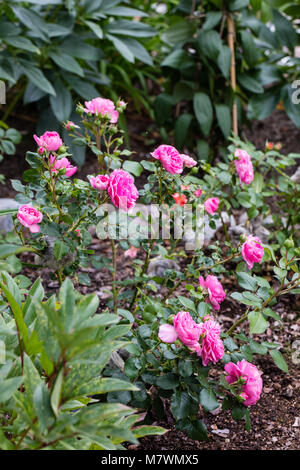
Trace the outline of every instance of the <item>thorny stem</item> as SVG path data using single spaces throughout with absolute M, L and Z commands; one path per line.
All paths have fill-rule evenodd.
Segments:
M 239 255 L 239 253 L 235 253 L 230 256 L 226 258 L 223 260 L 217 262 L 210 266 L 203 266 L 198 269 L 198 271 L 210 270 L 217 266 L 221 264 L 223 264 Z M 162 301 L 165 302 L 172 294 L 185 280 L 186 279 L 179 279 L 177 283 L 173 286 L 165 296 Z M 188 269 L 186 269 L 184 274 L 186 278 L 192 275 L 188 272 Z M 191 265 L 193 265 L 196 257 L 196 255 L 194 255 L 191 262 Z
M 116 287 L 116 272 L 117 268 L 116 245 L 114 239 L 110 239 L 112 251 L 113 269 L 113 286 L 112 284 L 113 290 L 113 297 L 114 313 L 117 314 L 117 301 L 118 291 Z
M 152 239 L 149 245 L 144 264 L 141 272 L 141 276 L 143 276 L 146 272 L 148 268 L 150 261 L 150 259 L 154 243 L 154 241 L 156 240 Z M 138 289 L 142 283 L 143 282 L 139 282 L 135 287 L 133 298 L 130 305 L 130 311 L 131 311 L 137 299 L 138 295 Z
M 295 279 L 291 281 L 284 285 L 282 285 L 260 306 L 262 307 L 258 307 L 253 311 L 262 310 L 276 297 L 284 294 L 288 292 L 297 286 L 300 282 L 300 276 Z M 230 337 L 239 325 L 240 326 L 243 322 L 247 320 L 249 311 L 250 309 L 248 308 L 244 315 L 231 326 L 227 332 L 227 333 Z

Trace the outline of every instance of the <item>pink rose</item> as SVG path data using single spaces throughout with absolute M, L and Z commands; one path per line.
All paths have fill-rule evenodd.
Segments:
M 57 158 L 51 155 L 50 156 L 50 165 L 52 166 L 51 171 L 56 174 L 59 170 L 65 169 L 65 175 L 66 177 L 70 177 L 74 175 L 77 170 L 77 166 L 72 166 L 69 160 L 65 157 L 61 159 L 57 159 Z
M 243 359 L 243 360 L 235 364 L 230 362 L 225 365 L 225 370 L 228 375 L 225 377 L 228 384 L 233 384 L 241 378 L 244 380 L 244 384 L 242 386 L 242 392 L 241 394 L 244 399 L 243 404 L 246 406 L 250 406 L 256 404 L 260 397 L 262 391 L 263 383 L 261 378 L 261 374 L 255 365 L 252 364 Z
M 196 349 L 197 344 L 199 340 L 201 330 L 200 329 L 200 325 L 196 323 L 192 318 L 189 312 L 179 311 L 173 318 L 173 324 L 177 334 L 182 343 L 186 345 L 187 347 Z
M 43 218 L 43 214 L 39 211 L 33 207 L 28 205 L 22 205 L 19 209 L 17 215 L 17 217 L 20 223 L 24 226 L 29 229 L 31 233 L 37 233 L 40 231 L 40 227 L 37 225 L 41 222 Z
M 118 120 L 119 115 L 118 111 L 116 111 L 114 103 L 111 100 L 102 98 L 101 97 L 97 97 L 90 101 L 86 101 L 84 111 L 87 113 L 95 114 L 96 116 L 100 115 L 100 116 L 109 118 L 110 119 L 110 123 L 116 123 Z
M 225 299 L 226 295 L 223 289 L 222 285 L 219 281 L 216 276 L 212 275 L 208 275 L 205 280 L 201 275 L 199 278 L 199 282 L 201 286 L 205 289 L 207 289 L 209 296 L 209 300 L 211 304 L 215 310 L 219 310 L 220 308 L 220 303 Z
M 181 190 L 184 191 L 189 191 L 190 190 L 190 186 L 181 185 Z
M 246 240 L 242 246 L 242 255 L 248 266 L 248 269 L 251 270 L 255 262 L 258 263 L 262 260 L 264 253 L 264 249 L 261 245 L 262 243 L 258 237 L 255 237 L 251 235 L 249 235 Z
M 139 194 L 132 177 L 129 173 L 125 171 L 120 169 L 115 169 L 110 176 L 109 182 L 107 190 L 110 197 L 113 203 L 116 207 L 127 211 L 134 206 Z
M 253 181 L 254 177 L 253 167 L 250 156 L 246 151 L 241 149 L 237 149 L 234 154 L 238 159 L 239 160 L 234 160 L 234 163 L 241 183 L 243 182 L 247 185 L 248 185 Z
M 174 326 L 173 326 L 169 324 L 161 324 L 159 328 L 158 336 L 162 342 L 167 343 L 174 343 L 177 339 L 178 336 Z
M 185 154 L 180 154 L 181 158 L 182 158 L 183 164 L 185 167 L 190 168 L 195 167 L 193 166 L 197 165 L 197 161 L 196 161 L 192 158 L 189 156 Z
M 132 259 L 135 259 L 139 250 L 137 250 L 139 249 L 133 246 L 132 245 L 129 249 L 124 252 L 124 256 Z
M 204 203 L 204 207 L 207 212 L 207 213 L 211 214 L 211 215 L 215 213 L 215 212 L 218 208 L 220 201 L 218 198 L 208 198 Z
M 57 132 L 46 131 L 42 136 L 38 137 L 34 134 L 34 139 L 36 142 L 38 146 L 44 148 L 47 152 L 56 151 L 62 146 L 63 143 L 62 140 Z
M 107 175 L 102 175 L 100 174 L 95 177 L 93 176 L 90 177 L 90 182 L 93 188 L 95 189 L 102 190 L 106 190 L 108 186 L 110 177 Z
M 79 228 L 75 229 L 74 231 L 78 237 L 81 237 L 81 232 Z
M 203 365 L 207 366 L 210 361 L 215 364 L 224 356 L 224 348 L 223 343 L 220 337 L 221 328 L 219 324 L 213 319 L 209 318 L 208 320 L 200 324 L 201 331 L 200 342 L 201 347 L 200 354 L 197 355 L 201 355 Z
M 165 170 L 172 174 L 178 174 L 182 173 L 183 169 L 183 161 L 178 151 L 173 147 L 169 145 L 160 145 L 151 155 L 156 159 L 160 160 Z
M 195 190 L 193 194 L 197 197 L 199 197 L 200 198 L 202 194 L 202 190 L 199 188 Z

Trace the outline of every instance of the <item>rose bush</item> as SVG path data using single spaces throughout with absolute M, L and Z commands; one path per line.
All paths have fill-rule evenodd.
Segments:
M 41 265 L 50 269 L 61 285 L 66 286 L 66 277 L 73 277 L 76 283 L 90 284 L 86 271 L 90 264 L 97 269 L 108 266 L 107 259 L 95 258 L 91 244 L 90 227 L 95 224 L 98 236 L 109 222 L 108 207 L 120 209 L 116 214 L 117 227 L 114 235 L 109 235 L 111 247 L 112 294 L 105 304 L 122 322 L 107 338 L 121 334 L 131 341 L 125 346 L 129 356 L 117 370 L 105 362 L 103 372 L 104 377 L 131 382 L 139 391 L 128 388 L 117 396 L 119 402 L 148 412 L 143 422 L 150 424 L 153 416 L 162 417 L 164 406 L 169 405 L 178 427 L 194 439 L 207 438 L 204 413 L 218 408 L 231 409 L 233 419 L 245 419 L 247 430 L 250 426 L 250 408 L 260 397 L 263 379 L 253 363 L 256 354 L 269 354 L 280 369 L 287 371 L 287 365 L 280 351 L 281 345 L 257 338 L 275 321 L 282 321 L 274 309 L 279 295 L 299 293 L 299 251 L 295 226 L 300 218 L 293 207 L 284 230 L 278 217 L 285 217 L 284 204 L 292 195 L 299 198 L 299 187 L 284 171 L 298 156 L 281 156 L 278 150 L 257 151 L 249 144 L 234 138 L 225 160 L 212 166 L 203 161 L 195 166 L 193 158 L 181 153 L 173 146 L 161 145 L 152 152 L 147 160 L 135 161 L 123 146 L 122 132 L 118 129 L 117 120 L 125 108 L 123 101 L 111 102 L 100 98 L 76 107 L 81 117 L 81 126 L 65 123 L 76 145 L 88 145 L 98 162 L 97 172 L 85 180 L 77 179 L 68 149 L 58 134 L 50 131 L 37 138 L 37 153 L 27 153 L 27 160 L 32 168 L 24 173 L 25 184 L 13 179 L 13 186 L 18 191 L 17 200 L 23 205 L 14 216 L 15 229 L 20 243 L 0 245 L 0 258 L 7 259 L 6 270 L 10 270 L 10 260 L 20 253 L 31 251 L 37 255 Z M 238 236 L 230 232 L 224 214 L 231 216 L 246 210 L 249 224 L 259 216 L 264 217 L 270 214 L 269 196 L 280 196 L 280 211 L 274 217 L 275 232 L 263 243 L 254 230 L 249 233 L 246 226 Z M 181 236 L 176 238 L 180 220 L 201 227 L 205 221 L 213 229 L 218 222 L 226 239 L 220 243 L 217 239 L 203 247 L 197 230 L 191 230 L 195 242 L 190 253 L 184 250 Z M 151 221 L 155 220 L 159 227 L 155 238 L 151 227 L 140 237 L 135 236 L 146 212 L 137 203 L 159 207 L 162 213 L 161 219 L 151 210 Z M 124 255 L 132 260 L 134 275 L 131 279 L 119 280 L 118 275 L 117 248 L 124 250 Z M 219 316 L 229 296 L 239 304 L 230 327 L 226 329 Z M 126 214 L 135 229 L 123 238 L 121 221 Z M 148 173 L 146 183 L 138 190 L 135 178 L 144 171 Z M 48 367 L 40 345 L 34 343 L 37 358 L 43 361 L 42 368 Z M 15 314 L 17 322 L 19 309 L 12 303 L 10 307 L 5 304 L 7 315 Z M 57 319 L 60 314 L 45 306 L 45 315 Z M 184 270 L 174 261 L 181 257 L 186 260 Z M 27 333 L 23 331 L 22 341 L 27 348 Z M 170 236 L 166 244 L 165 233 L 169 225 Z M 115 395 L 107 395 L 107 401 L 115 401 Z M 2 295 L 11 303 L 3 286 Z M 45 336 L 37 335 L 40 342 L 46 341 Z M 90 316 L 83 307 L 80 314 Z M 15 291 L 12 282 L 8 290 Z

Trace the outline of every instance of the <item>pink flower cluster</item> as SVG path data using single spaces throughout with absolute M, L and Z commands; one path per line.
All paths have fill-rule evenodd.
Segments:
M 261 378 L 261 374 L 255 365 L 252 364 L 243 359 L 243 360 L 235 364 L 230 362 L 225 365 L 225 370 L 228 375 L 225 377 L 228 384 L 233 384 L 240 380 L 242 384 L 242 392 L 239 396 L 244 400 L 243 403 L 246 406 L 250 406 L 256 404 L 260 397 L 262 391 L 263 383 Z
M 63 170 L 64 168 L 65 172 L 64 174 L 67 178 L 72 176 L 76 173 L 77 169 L 77 167 L 76 166 L 72 166 L 69 160 L 65 157 L 61 159 L 57 159 L 54 155 L 50 155 L 50 164 L 51 172 L 54 173 L 58 173 L 59 170 Z
M 33 207 L 28 205 L 22 205 L 19 209 L 17 215 L 17 217 L 20 223 L 24 226 L 29 229 L 31 233 L 37 233 L 41 230 L 38 224 L 42 221 L 43 217 L 43 214 L 39 211 Z
M 223 289 L 222 285 L 219 281 L 216 276 L 212 275 L 208 275 L 205 280 L 201 275 L 199 278 L 199 282 L 201 286 L 202 287 L 207 290 L 209 297 L 209 301 L 215 310 L 219 310 L 220 308 L 220 303 L 225 299 L 226 295 Z
M 252 164 L 250 155 L 246 151 L 241 149 L 237 149 L 234 154 L 237 159 L 234 162 L 241 183 L 246 183 L 244 184 L 248 185 L 253 181 L 254 177 L 253 167 Z
M 45 151 L 50 152 L 56 152 L 62 145 L 63 144 L 62 140 L 57 132 L 53 131 L 46 131 L 43 135 L 39 137 L 36 135 L 34 135 L 34 139 L 39 147 L 39 153 L 41 154 L 45 152 Z
M 205 366 L 210 362 L 215 363 L 223 357 L 224 353 L 224 349 L 222 341 L 220 337 L 220 325 L 208 316 L 203 323 L 199 324 L 194 321 L 189 313 L 189 312 L 180 311 L 173 318 L 173 326 L 168 324 L 164 324 L 160 326 L 158 335 L 161 340 L 166 343 L 173 343 L 178 339 L 192 351 L 197 353 L 198 356 L 201 356 L 203 365 Z
M 183 170 L 184 166 L 190 168 L 198 164 L 197 162 L 189 156 L 184 154 L 180 154 L 176 148 L 172 146 L 168 145 L 161 145 L 151 153 L 152 157 L 160 161 L 164 169 L 171 174 L 181 174 Z
M 111 100 L 99 97 L 97 97 L 89 101 L 85 101 L 85 106 L 84 111 L 89 114 L 93 114 L 97 116 L 101 116 L 101 117 L 110 119 L 110 123 L 114 124 L 118 121 L 119 115 L 118 111 L 115 108 L 115 104 Z
M 249 235 L 244 243 L 243 242 L 242 249 L 242 255 L 248 266 L 249 270 L 251 270 L 253 266 L 254 263 L 258 263 L 262 260 L 264 253 L 264 248 L 262 247 L 262 243 L 258 237 L 255 237 L 251 235 Z
M 92 176 L 90 178 L 90 182 L 93 188 L 100 190 L 107 190 L 108 193 L 113 203 L 116 207 L 127 211 L 133 207 L 139 195 L 138 191 L 135 185 L 132 176 L 127 172 L 121 169 L 117 169 L 112 172 L 110 176 L 106 175 L 97 175 L 96 177 Z

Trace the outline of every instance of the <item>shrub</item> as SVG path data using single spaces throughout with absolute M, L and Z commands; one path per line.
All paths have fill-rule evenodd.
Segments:
M 80 267 L 108 268 L 112 274 L 112 292 L 106 307 L 122 318 L 122 325 L 114 327 L 114 332 L 98 333 L 109 340 L 124 335 L 132 342 L 126 348 L 130 355 L 121 371 L 106 366 L 102 374 L 110 380 L 118 379 L 127 381 L 128 387 L 117 398 L 121 403 L 149 411 L 145 423 L 150 422 L 152 409 L 160 417 L 163 412 L 163 398 L 169 398 L 178 429 L 183 429 L 194 439 L 206 438 L 205 423 L 199 420 L 199 406 L 204 411 L 211 411 L 222 405 L 222 409 L 232 409 L 233 419 L 245 419 L 247 430 L 250 426 L 250 406 L 257 404 L 262 388 L 261 372 L 252 364 L 254 355 L 268 353 L 281 370 L 288 372 L 287 364 L 280 350 L 281 344 L 255 338 L 265 332 L 273 320 L 282 322 L 274 308 L 278 297 L 284 294 L 298 294 L 300 281 L 298 235 L 293 231 L 299 216 L 292 206 L 287 227 L 283 229 L 278 217 L 287 215 L 287 203 L 280 205 L 282 213 L 277 215 L 278 231 L 262 241 L 254 230 L 243 227 L 238 236 L 232 236 L 224 220 L 224 214 L 247 209 L 248 220 L 270 214 L 269 197 L 279 197 L 287 202 L 291 196 L 299 198 L 299 187 L 284 171 L 299 155 L 281 156 L 278 150 L 268 142 L 265 151 L 257 151 L 250 143 L 234 138 L 225 161 L 212 166 L 203 160 L 198 166 L 196 161 L 169 145 L 160 145 L 147 159 L 140 162 L 126 159 L 131 153 L 120 149 L 123 142 L 117 121 L 127 105 L 121 100 L 114 102 L 99 97 L 76 107 L 81 119 L 81 126 L 69 121 L 65 125 L 77 145 L 88 144 L 98 162 L 98 174 L 89 176 L 89 182 L 75 178 L 76 168 L 70 164 L 68 150 L 59 135 L 52 131 L 34 137 L 38 146 L 37 153 L 27 153 L 27 160 L 32 168 L 24 173 L 25 185 L 13 179 L 13 187 L 20 192 L 16 198 L 23 204 L 14 216 L 15 228 L 21 244 L 2 244 L 0 254 L 2 258 L 28 251 L 36 253 L 42 267 L 48 267 L 62 285 L 58 305 L 53 297 L 45 303 L 33 303 L 38 312 L 35 335 L 29 327 L 32 320 L 24 328 L 20 308 L 26 310 L 22 303 L 17 307 L 11 299 L 19 296 L 11 279 L 9 289 L 15 293 L 9 297 L 3 281 L 1 287 L 14 313 L 25 346 L 33 349 L 48 377 L 51 365 L 58 361 L 64 371 L 64 357 L 47 348 L 49 331 L 57 332 L 61 352 L 80 351 L 79 345 L 91 336 L 86 324 L 98 325 L 103 315 L 90 318 L 89 310 L 80 309 L 75 315 L 83 331 L 70 335 L 71 311 L 63 305 L 75 305 L 68 275 L 87 285 L 89 279 Z M 227 295 L 224 281 L 230 279 L 232 286 L 231 296 L 237 304 L 238 313 L 230 329 L 223 331 L 218 321 L 218 314 Z M 95 223 L 100 240 L 104 231 L 111 243 L 111 259 L 93 257 L 94 252 L 88 248 L 91 240 L 88 229 Z M 225 237 L 224 243 L 216 241 L 204 249 L 201 229 L 205 223 L 204 212 L 211 228 L 221 221 Z M 117 246 L 133 259 L 135 271 L 133 278 L 118 280 Z M 134 179 L 147 170 L 147 180 L 142 189 L 137 189 Z M 188 258 L 183 272 L 175 261 L 176 257 Z M 83 388 L 85 395 L 97 393 L 95 389 Z M 151 226 L 142 222 L 148 219 L 150 210 L 144 205 L 150 205 Z M 138 248 L 144 251 L 143 260 L 137 258 Z M 178 245 L 184 235 L 188 246 Z M 128 380 L 140 389 L 136 394 Z M 106 214 L 116 207 L 111 220 Z M 200 166 L 204 178 L 196 176 Z M 272 278 L 265 276 L 266 266 Z M 44 360 L 44 348 L 49 359 Z M 18 275 L 19 282 L 27 281 Z M 106 398 L 113 401 L 116 395 Z M 158 207 L 162 215 L 155 213 Z
M 290 21 L 278 10 L 260 2 L 246 0 L 235 1 L 208 0 L 204 2 L 180 1 L 175 7 L 172 2 L 166 2 L 170 26 L 162 26 L 160 58 L 163 77 L 163 91 L 155 100 L 156 119 L 165 140 L 168 140 L 168 132 L 173 132 L 173 140 L 178 148 L 197 151 L 200 160 L 211 160 L 216 145 L 224 143 L 231 134 L 232 127 L 237 135 L 238 125 L 250 119 L 263 119 L 270 115 L 279 102 L 296 126 L 300 127 L 300 118 L 299 107 L 290 99 L 295 90 L 292 85 L 294 78 L 299 70 L 299 61 L 294 56 L 294 48 L 300 42 L 296 22 Z M 292 14 L 292 10 L 287 9 L 287 14 Z
M 0 445 L 2 450 L 17 450 L 32 449 L 59 450 L 122 449 L 122 442 L 127 441 L 137 443 L 137 438 L 148 434 L 165 432 L 162 428 L 145 426 L 133 426 L 141 419 L 132 408 L 116 403 L 104 403 L 103 398 L 107 393 L 139 389 L 127 381 L 103 377 L 102 372 L 113 351 L 130 344 L 124 339 L 131 325 L 118 325 L 120 317 L 107 313 L 95 315 L 99 302 L 97 295 L 82 296 L 75 291 L 71 282 L 66 280 L 60 290 L 58 299 L 55 295 L 44 300 L 45 293 L 39 278 L 29 290 L 18 287 L 17 283 L 6 273 L 1 272 L 0 288 L 2 297 L 1 306 L 0 342 L 2 359 L 0 368 L 1 376 L 0 388 L 1 418 Z

